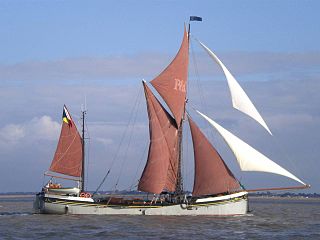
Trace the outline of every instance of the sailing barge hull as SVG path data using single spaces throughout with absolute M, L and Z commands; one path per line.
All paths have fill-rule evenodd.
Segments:
M 120 204 L 116 205 L 104 203 L 96 203 L 90 198 L 86 198 L 72 197 L 72 198 L 50 195 L 37 195 L 34 204 L 35 211 L 38 213 L 53 214 L 85 214 L 108 215 L 176 215 L 174 216 L 183 215 L 203 215 L 224 216 L 243 215 L 248 212 L 248 201 L 246 191 L 234 194 L 226 195 L 222 197 L 215 197 L 199 199 L 192 204 L 169 204 L 167 205 L 159 203 L 153 204 L 128 205 Z

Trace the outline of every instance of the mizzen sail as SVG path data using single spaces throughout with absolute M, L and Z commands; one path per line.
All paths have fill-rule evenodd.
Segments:
M 185 28 L 184 35 L 180 49 L 173 61 L 171 62 L 163 72 L 150 82 L 167 104 L 171 111 L 173 115 L 178 126 L 180 126 L 183 117 L 185 105 L 186 96 L 187 88 L 188 64 L 188 35 Z
M 223 138 L 230 148 L 234 154 L 240 166 L 241 170 L 246 171 L 256 171 L 267 172 L 281 175 L 292 179 L 304 185 L 307 185 L 298 178 L 286 170 L 255 149 L 221 126 L 211 119 L 205 115 L 198 111 L 197 111 L 200 115 L 208 121 L 219 133 Z
M 231 94 L 233 107 L 246 114 L 255 120 L 261 125 L 272 135 L 271 131 L 270 130 L 264 120 L 255 107 L 245 92 L 230 72 L 217 56 L 206 46 L 202 43 L 203 42 L 198 41 L 200 44 L 202 46 L 212 59 L 214 59 L 222 69 L 227 79 L 228 84 L 230 91 Z
M 77 177 L 81 177 L 82 167 L 82 139 L 77 129 L 75 124 L 72 119 L 70 114 L 65 106 L 63 107 L 62 126 L 60 136 L 56 151 L 49 170 L 53 172 L 60 173 L 65 175 Z
M 150 142 L 147 162 L 139 182 L 138 190 L 158 194 L 165 190 L 171 192 L 175 191 L 177 179 L 178 163 L 178 129 L 175 121 L 171 116 L 159 102 L 145 83 L 143 82 L 147 104 L 148 115 L 149 119 L 149 124 Z
M 217 151 L 210 143 L 205 136 L 200 130 L 190 117 L 188 117 L 189 124 L 191 131 L 193 143 L 194 152 L 195 168 L 195 174 L 193 192 L 193 196 L 197 196 L 230 192 L 234 192 L 240 189 L 240 185 Z

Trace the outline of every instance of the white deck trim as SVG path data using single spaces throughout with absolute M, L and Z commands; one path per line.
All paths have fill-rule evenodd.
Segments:
M 237 193 L 221 196 L 215 197 L 211 197 L 198 199 L 197 198 L 196 203 L 211 202 L 216 201 L 227 200 L 238 197 L 241 197 L 248 194 L 248 192 L 244 191 L 242 192 Z
M 68 196 L 64 196 L 52 194 L 45 194 L 45 197 L 52 198 L 54 198 L 64 200 L 76 201 L 87 202 L 93 202 L 95 201 L 91 198 L 81 197 Z

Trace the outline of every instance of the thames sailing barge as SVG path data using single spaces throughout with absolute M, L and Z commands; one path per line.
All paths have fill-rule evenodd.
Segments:
M 54 173 L 59 173 L 74 178 L 78 181 L 78 187 L 72 188 L 62 188 L 49 182 L 36 197 L 34 205 L 37 212 L 42 213 L 65 214 L 118 214 L 141 215 L 240 215 L 248 213 L 248 191 L 243 188 L 219 154 L 186 111 L 186 102 L 189 50 L 189 34 L 185 29 L 180 49 L 176 56 L 163 72 L 150 82 L 165 102 L 170 110 L 170 113 L 155 96 L 146 82 L 142 83 L 144 89 L 149 120 L 150 143 L 147 161 L 138 185 L 138 191 L 154 194 L 154 198 L 150 200 L 142 198 L 129 199 L 124 197 L 115 197 L 111 194 L 103 197 L 84 192 L 84 135 L 81 137 L 66 107 L 64 107 L 62 128 L 59 143 L 53 160 L 49 170 Z M 303 185 L 290 188 L 307 188 L 306 184 L 289 172 L 253 148 L 211 119 L 198 111 L 196 111 L 216 129 L 230 147 L 243 171 L 260 171 L 283 175 L 299 182 Z M 204 49 L 222 69 L 227 79 L 234 107 L 250 116 L 258 122 L 271 134 L 265 122 L 241 87 L 218 57 L 207 47 L 203 43 L 199 42 Z M 192 136 L 195 166 L 194 183 L 192 195 L 186 193 L 183 188 L 183 183 L 181 173 L 183 125 L 188 121 Z M 191 17 L 190 20 L 202 20 L 198 17 Z M 84 126 L 84 112 L 82 120 Z M 53 178 L 57 174 L 51 174 Z

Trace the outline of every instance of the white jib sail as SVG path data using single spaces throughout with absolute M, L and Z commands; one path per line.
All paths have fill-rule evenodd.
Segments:
M 241 170 L 246 171 L 257 171 L 273 173 L 285 176 L 294 180 L 302 184 L 307 185 L 295 176 L 280 166 L 246 143 L 230 132 L 205 115 L 198 111 L 197 111 L 200 115 L 206 119 L 219 133 L 223 138 L 230 148 L 234 154 L 240 166 Z
M 233 107 L 246 114 L 254 119 L 259 123 L 272 135 L 272 134 L 270 130 L 265 122 L 262 117 L 257 110 L 245 92 L 230 72 L 215 54 L 206 46 L 203 43 L 198 40 L 199 44 L 204 48 L 211 58 L 213 58 L 218 64 L 222 69 L 227 79 L 227 80 L 231 95 Z

